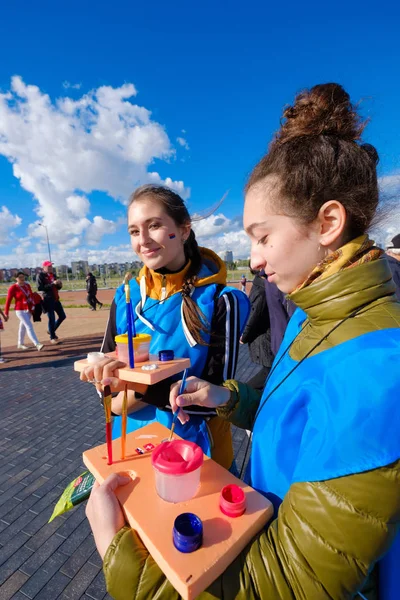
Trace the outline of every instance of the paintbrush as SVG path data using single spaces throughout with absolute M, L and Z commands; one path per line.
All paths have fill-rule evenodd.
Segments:
M 171 428 L 169 439 L 168 441 L 171 441 L 174 431 L 177 420 L 178 418 L 179 410 L 178 408 L 173 415 L 172 423 Z M 183 394 L 185 390 L 186 380 L 188 371 L 187 367 L 184 371 L 179 390 L 179 395 Z
M 131 369 L 135 367 L 134 356 L 134 349 L 132 337 L 137 335 L 136 334 L 130 296 L 129 273 L 126 273 L 124 280 L 124 286 L 126 305 L 127 333 L 128 331 L 128 344 L 129 366 Z
M 111 415 L 112 399 L 110 385 L 105 385 L 103 393 L 103 400 L 105 413 L 106 429 L 106 439 L 108 459 L 107 465 L 112 465 L 112 443 L 111 420 Z
M 125 385 L 124 392 L 122 408 L 122 417 L 121 448 L 121 459 L 125 459 L 126 451 L 126 441 L 127 419 L 127 385 Z

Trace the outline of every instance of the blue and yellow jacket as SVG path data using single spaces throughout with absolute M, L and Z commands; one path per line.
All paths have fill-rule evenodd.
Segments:
M 188 376 L 195 375 L 217 384 L 234 376 L 237 364 L 240 336 L 249 312 L 249 303 L 246 295 L 234 288 L 226 287 L 226 267 L 222 260 L 211 250 L 200 248 L 203 262 L 191 297 L 201 310 L 208 325 L 209 333 L 202 335 L 207 345 L 196 344 L 183 316 L 181 289 L 189 264 L 178 273 L 155 272 L 143 266 L 138 278 L 130 281 L 132 305 L 135 313 L 136 332 L 152 334 L 150 350 L 150 354 L 157 354 L 159 350 L 172 349 L 176 357 L 190 358 L 191 364 Z M 233 459 L 230 425 L 218 418 L 215 411 L 207 408 L 193 407 L 189 423 L 184 426 L 177 424 L 175 433 L 199 444 L 206 453 L 228 468 Z M 172 415 L 169 404 L 169 391 L 172 381 L 180 379 L 179 374 L 149 388 L 142 400 L 148 403 L 148 407 L 131 414 L 128 419 L 128 433 L 156 419 L 167 427 L 171 426 Z M 116 292 L 102 350 L 108 352 L 115 349 L 114 336 L 127 331 L 126 308 L 123 285 Z M 113 438 L 120 436 L 121 418 L 116 416 L 113 427 Z

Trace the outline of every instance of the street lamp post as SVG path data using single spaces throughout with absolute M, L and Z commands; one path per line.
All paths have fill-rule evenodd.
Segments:
M 49 241 L 48 230 L 47 226 L 42 223 L 39 223 L 40 226 L 44 227 L 46 231 L 46 235 L 48 248 L 49 258 L 50 262 L 52 262 L 51 255 L 50 245 Z

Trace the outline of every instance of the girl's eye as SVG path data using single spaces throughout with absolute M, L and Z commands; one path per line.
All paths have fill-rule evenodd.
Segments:
M 139 231 L 138 233 L 138 230 L 131 230 L 130 232 L 130 236 L 134 236 L 138 235 Z
M 151 229 L 156 229 L 160 227 L 160 224 L 158 223 L 153 223 L 148 227 Z
M 268 238 L 268 235 L 264 236 L 264 237 L 257 241 L 257 245 L 263 245 L 267 242 Z

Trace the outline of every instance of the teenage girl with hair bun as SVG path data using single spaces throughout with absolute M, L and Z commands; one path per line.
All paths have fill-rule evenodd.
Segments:
M 187 383 L 186 393 L 178 397 L 178 384 L 173 387 L 170 399 L 173 410 L 181 409 L 180 420 L 188 420 L 187 410 L 194 404 L 215 409 L 221 418 L 253 431 L 249 476 L 251 485 L 270 498 L 275 507 L 275 518 L 204 593 L 199 595 L 199 600 L 218 598 L 242 600 L 314 600 L 388 597 L 391 574 L 398 575 L 399 555 L 392 563 L 395 569 L 384 570 L 397 545 L 389 551 L 400 527 L 400 418 L 399 401 L 400 379 L 400 309 L 387 260 L 366 234 L 378 206 L 377 151 L 360 141 L 364 125 L 344 88 L 331 82 L 300 92 L 293 106 L 285 109 L 283 123 L 267 153 L 255 167 L 246 186 L 244 224 L 252 243 L 251 268 L 263 271 L 297 305 L 263 391 L 259 393 L 236 381 L 225 381 L 222 387 L 192 377 Z M 137 533 L 126 526 L 112 490 L 126 480 L 113 475 L 92 493 L 87 512 L 103 562 L 108 591 L 117 600 L 175 599 L 179 597 L 147 551 Z M 104 510 L 113 515 L 113 526 L 104 531 Z M 383 565 L 381 596 L 378 591 L 378 568 Z M 399 581 L 393 584 L 391 599 L 398 599 Z

